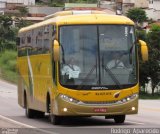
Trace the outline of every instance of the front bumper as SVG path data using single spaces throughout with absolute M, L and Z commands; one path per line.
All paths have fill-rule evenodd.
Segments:
M 90 105 L 88 104 L 81 104 L 71 103 L 64 100 L 60 97 L 58 96 L 56 100 L 53 101 L 55 102 L 51 104 L 54 104 L 53 109 L 53 114 L 57 115 L 66 116 L 105 116 L 116 115 L 137 114 L 138 110 L 138 96 L 134 98 L 134 99 L 124 103 L 120 104 L 105 105 L 95 104 Z M 96 110 L 94 109 L 103 109 L 101 110 Z

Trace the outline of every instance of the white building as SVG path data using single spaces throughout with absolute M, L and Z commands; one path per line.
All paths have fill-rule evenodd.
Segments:
M 160 10 L 160 7 L 159 3 L 160 5 L 160 0 L 149 0 L 149 8 L 152 9 L 156 10 Z
M 138 8 L 148 8 L 149 6 L 149 0 L 108 0 L 105 2 L 103 1 L 101 2 L 102 6 L 101 7 L 105 6 L 104 5 L 108 8 L 111 7 L 114 9 L 115 9 L 116 2 L 117 3 L 123 3 L 121 4 L 122 6 L 122 11 L 124 15 L 129 9 L 137 7 Z M 107 6 L 108 4 L 108 7 Z
M 4 9 L 6 6 L 6 0 L 0 0 L 0 9 Z
M 156 20 L 154 21 L 160 20 L 160 0 L 122 0 L 123 4 L 123 13 L 127 13 L 125 12 L 131 8 L 137 7 L 138 8 L 143 8 L 146 12 L 148 18 L 151 19 Z
M 14 3 L 18 4 L 19 3 L 25 5 L 35 5 L 35 0 L 6 0 L 8 4 L 9 3 Z M 0 0 L 0 1 L 1 1 L 2 0 Z
M 148 0 L 122 0 L 123 4 L 134 4 L 134 7 L 138 7 L 139 9 L 139 7 L 144 8 L 148 7 L 149 3 Z
M 148 0 L 122 0 L 123 2 L 123 13 L 125 14 L 129 9 L 137 7 L 138 8 L 148 8 L 149 7 L 149 3 Z
M 150 18 L 156 21 L 160 21 L 160 0 L 148 0 L 149 2 L 149 8 L 145 10 L 147 14 L 148 18 Z
M 35 0 L 0 0 L 0 9 L 4 9 L 8 6 L 6 5 L 35 5 Z

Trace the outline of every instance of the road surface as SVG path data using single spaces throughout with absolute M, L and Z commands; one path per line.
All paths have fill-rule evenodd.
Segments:
M 24 109 L 19 106 L 17 100 L 17 86 L 0 80 L 0 128 L 4 128 L 2 129 L 1 129 L 0 133 L 7 134 L 16 134 L 21 131 L 21 133 L 40 134 L 46 133 L 61 134 L 101 134 L 118 133 L 118 131 L 122 133 L 128 134 L 129 128 L 137 129 L 144 128 L 150 129 L 150 128 L 156 133 L 160 133 L 160 100 L 140 100 L 139 103 L 139 113 L 136 115 L 128 115 L 124 124 L 120 124 L 116 125 L 112 119 L 105 120 L 103 116 L 102 117 L 74 118 L 65 119 L 63 123 L 60 125 L 55 126 L 49 123 L 47 114 L 45 118 L 39 119 L 29 119 L 25 117 L 25 114 Z

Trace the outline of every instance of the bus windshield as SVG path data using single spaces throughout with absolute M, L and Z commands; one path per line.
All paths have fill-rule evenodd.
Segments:
M 118 89 L 127 88 L 132 86 L 137 83 L 137 63 L 136 50 L 135 39 L 134 26 L 126 25 L 73 25 L 71 26 L 61 26 L 59 35 L 60 35 L 59 39 L 61 48 L 59 70 L 60 68 L 60 81 L 61 85 L 69 88 L 78 89 Z

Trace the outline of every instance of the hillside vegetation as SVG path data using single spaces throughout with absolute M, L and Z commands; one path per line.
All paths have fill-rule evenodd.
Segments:
M 15 83 L 17 82 L 17 75 L 16 66 L 16 62 L 17 52 L 15 51 L 10 50 L 6 50 L 6 51 L 0 54 L 0 77 L 5 80 Z

